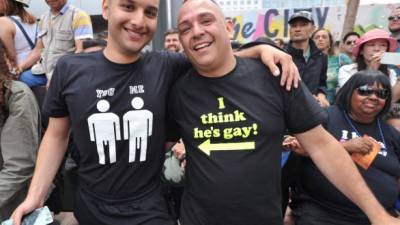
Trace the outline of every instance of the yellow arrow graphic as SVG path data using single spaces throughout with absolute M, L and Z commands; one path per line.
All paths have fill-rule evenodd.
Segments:
M 198 146 L 198 148 L 208 155 L 210 155 L 211 151 L 221 151 L 240 150 L 254 150 L 255 148 L 255 142 L 248 142 L 230 143 L 226 143 L 212 144 L 210 140 L 211 139 L 208 139 Z

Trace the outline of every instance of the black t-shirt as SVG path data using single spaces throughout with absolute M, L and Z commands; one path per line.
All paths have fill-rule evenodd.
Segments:
M 398 183 L 397 180 L 400 176 L 400 164 L 394 149 L 400 149 L 400 133 L 385 123 L 381 122 L 382 131 L 385 140 L 383 141 L 379 131 L 379 127 L 376 120 L 369 124 L 364 124 L 358 123 L 349 117 L 349 120 L 357 131 L 354 130 L 344 117 L 344 112 L 336 106 L 333 106 L 328 109 L 328 118 L 327 123 L 323 126 L 339 141 L 343 141 L 366 134 L 377 140 L 382 146 L 381 150 L 367 171 L 359 166 L 359 171 L 369 187 L 381 204 L 388 210 L 392 210 L 399 193 Z M 311 201 L 330 211 L 330 214 L 337 217 L 358 220 L 367 220 L 366 215 L 353 203 L 331 184 L 322 174 L 309 158 L 302 158 L 302 163 L 300 179 L 302 192 L 300 199 L 306 201 Z M 385 141 L 387 146 L 383 146 Z
M 104 199 L 136 199 L 148 195 L 157 188 L 160 181 L 160 172 L 164 156 L 165 128 L 165 116 L 167 96 L 172 85 L 179 75 L 186 71 L 190 65 L 182 55 L 163 52 L 155 52 L 143 54 L 138 61 L 130 64 L 117 64 L 110 61 L 100 52 L 88 54 L 80 54 L 63 57 L 57 64 L 45 102 L 44 111 L 49 117 L 70 117 L 72 132 L 80 154 L 80 162 L 79 173 L 81 186 Z
M 187 153 L 186 181 L 185 186 L 186 196 L 191 196 L 182 200 L 184 206 L 191 199 L 197 199 L 202 208 L 208 212 L 204 216 L 214 218 L 217 224 L 241 225 L 246 224 L 282 224 L 280 193 L 280 164 L 282 138 L 287 128 L 293 133 L 300 133 L 308 130 L 322 123 L 325 117 L 325 113 L 319 106 L 302 83 L 298 89 L 287 92 L 279 84 L 279 77 L 274 77 L 260 61 L 249 59 L 237 59 L 237 64 L 234 70 L 224 76 L 217 78 L 208 78 L 200 75 L 193 69 L 180 79 L 172 89 L 170 101 L 170 114 L 174 116 L 174 122 L 178 128 L 178 132 L 183 139 Z

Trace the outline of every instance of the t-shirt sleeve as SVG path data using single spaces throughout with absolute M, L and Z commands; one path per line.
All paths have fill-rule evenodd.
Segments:
M 390 145 L 396 155 L 398 160 L 400 161 L 400 132 L 398 131 L 393 127 L 389 125 L 385 124 L 385 128 L 384 128 L 386 132 L 388 132 L 390 136 L 389 137 Z
M 46 18 L 42 15 L 39 22 L 38 21 L 37 33 L 36 38 L 42 38 L 47 32 L 47 31 L 44 27 L 44 18 Z
M 326 95 L 327 95 L 327 90 L 326 92 L 327 85 L 326 80 L 327 82 L 327 77 L 328 61 L 328 57 L 324 55 L 323 57 L 322 64 L 322 69 L 321 71 L 319 85 L 318 92 L 322 93 Z
M 318 104 L 310 92 L 303 83 L 300 83 L 299 87 L 289 92 L 284 91 L 285 110 L 285 117 L 288 129 L 292 133 L 300 133 L 304 132 L 324 123 L 327 118 L 327 114 Z
M 166 54 L 168 58 L 168 62 L 171 69 L 172 69 L 172 74 L 174 82 L 175 81 L 180 77 L 184 75 L 191 67 L 192 66 L 188 59 L 187 58 L 183 53 L 173 53 L 165 51 L 163 51 L 163 54 Z
M 93 32 L 91 20 L 89 15 L 85 12 L 81 10 L 78 10 L 76 14 L 74 16 L 72 26 L 74 34 L 74 39 L 77 40 L 85 39 L 89 38 L 89 39 L 93 38 Z
M 339 62 L 340 66 L 347 65 L 353 63 L 351 58 L 348 56 L 344 54 L 339 54 Z
M 64 92 L 65 80 L 67 73 L 67 69 L 68 67 L 64 59 L 66 58 L 61 58 L 57 63 L 54 71 L 44 103 L 43 108 L 43 114 L 49 117 L 53 117 L 58 118 L 65 117 L 69 115 L 64 96 Z
M 171 142 L 175 142 L 179 140 L 181 136 L 178 130 L 178 126 L 176 120 L 177 117 L 179 112 L 175 112 L 175 105 L 178 104 L 178 99 L 176 93 L 173 88 L 169 96 L 167 110 L 166 121 L 166 137 L 167 141 Z

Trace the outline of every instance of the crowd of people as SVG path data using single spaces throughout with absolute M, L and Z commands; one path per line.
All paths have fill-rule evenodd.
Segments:
M 242 44 L 232 40 L 234 29 L 233 19 L 226 18 L 214 0 L 185 0 L 179 10 L 178 27 L 165 32 L 164 51 L 143 51 L 156 32 L 159 0 L 102 0 L 102 14 L 109 28 L 101 34 L 94 34 L 89 15 L 66 0 L 45 0 L 50 10 L 38 19 L 29 13 L 29 0 L 0 0 L 0 153 L 0 222 L 9 218 L 19 225 L 24 216 L 47 204 L 55 216 L 54 224 L 77 225 L 122 225 L 129 224 L 158 225 L 215 225 L 219 224 L 240 225 L 293 225 L 391 225 L 400 224 L 398 199 L 400 192 L 400 107 L 396 103 L 400 98 L 399 65 L 385 64 L 382 59 L 386 52 L 399 52 L 400 8 L 395 8 L 388 16 L 388 32 L 383 29 L 373 29 L 363 34 L 352 32 L 344 35 L 339 47 L 328 29 L 315 27 L 312 13 L 305 11 L 294 12 L 289 19 L 289 42 L 261 37 L 252 43 Z

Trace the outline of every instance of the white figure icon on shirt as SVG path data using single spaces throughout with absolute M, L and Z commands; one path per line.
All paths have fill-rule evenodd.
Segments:
M 152 135 L 153 117 L 153 113 L 146 109 L 142 109 L 144 105 L 143 99 L 139 97 L 132 98 L 131 104 L 134 109 L 124 114 L 123 119 L 123 126 L 124 140 L 129 140 L 129 162 L 135 161 L 136 155 L 136 151 L 139 150 L 140 152 L 140 161 L 145 161 L 146 159 L 147 149 L 148 137 Z
M 97 150 L 99 157 L 99 164 L 105 164 L 105 152 L 104 147 L 108 144 L 109 152 L 110 163 L 116 163 L 116 140 L 121 140 L 120 125 L 119 118 L 116 114 L 112 113 L 107 113 L 110 107 L 109 101 L 105 100 L 100 100 L 97 104 L 97 108 L 100 113 L 95 113 L 87 118 L 90 136 L 90 140 L 96 142 Z

